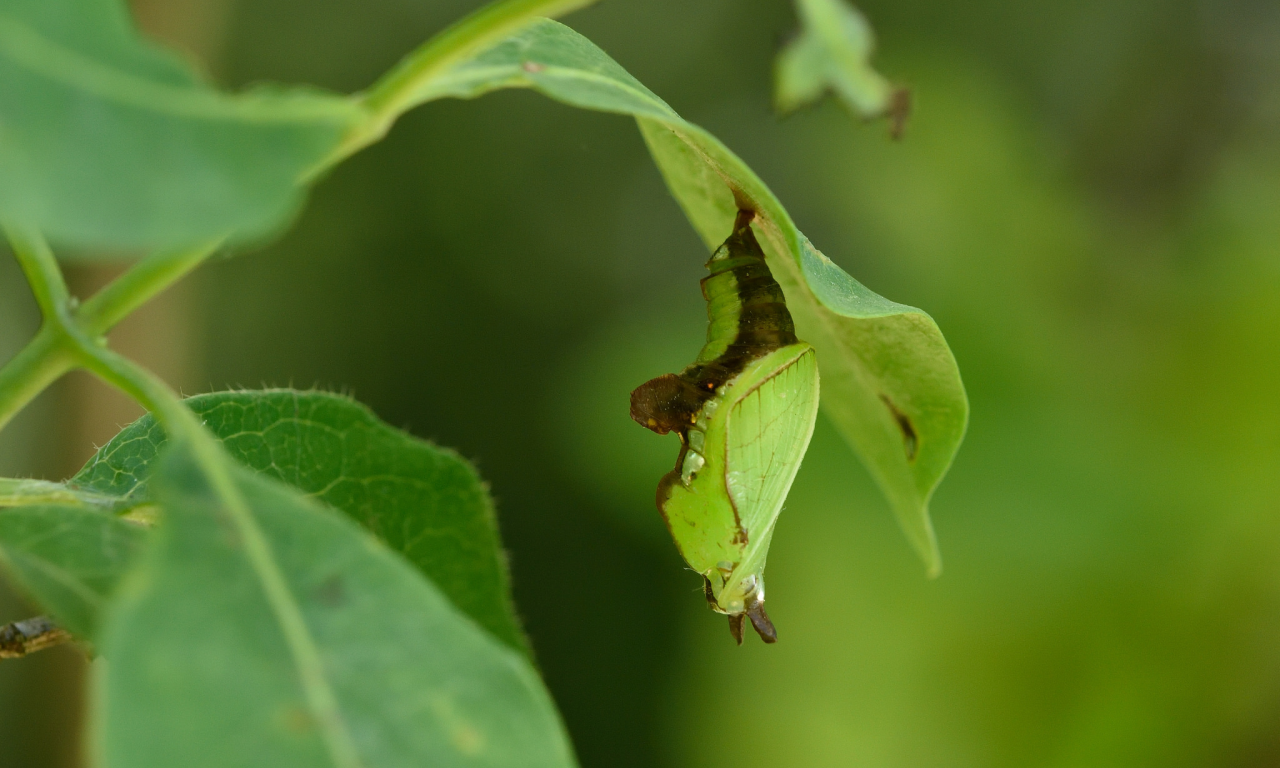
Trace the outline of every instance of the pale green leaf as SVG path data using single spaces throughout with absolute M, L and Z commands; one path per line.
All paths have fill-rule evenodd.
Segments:
M 101 634 L 100 651 L 109 663 L 99 669 L 94 746 L 99 764 L 112 768 L 194 768 L 456 766 L 560 768 L 575 764 L 553 704 L 527 660 L 474 624 L 412 566 L 353 522 L 276 481 L 233 464 L 215 445 L 202 453 L 186 440 L 173 443 L 155 469 L 149 489 L 165 514 L 138 569 L 126 579 Z
M 0 212 L 6 219 L 39 230 L 55 241 L 92 247 L 143 248 L 184 245 L 230 234 L 237 238 L 259 237 L 281 226 L 300 205 L 302 181 L 364 115 L 352 100 L 307 89 L 260 88 L 241 94 L 224 94 L 207 85 L 174 56 L 141 39 L 133 29 L 125 5 L 118 0 L 12 0 L 0 6 Z
M 889 301 L 866 288 L 814 248 L 796 227 L 783 206 L 749 167 L 708 132 L 684 120 L 584 37 L 556 22 L 544 19 L 418 90 L 418 102 L 447 96 L 474 97 L 498 88 L 527 87 L 575 107 L 634 115 L 669 188 L 709 248 L 714 248 L 729 234 L 738 207 L 756 210 L 769 266 L 783 288 L 796 321 L 798 336 L 817 347 L 822 380 L 822 404 L 887 495 L 910 541 L 934 574 L 941 564 L 928 515 L 928 500 L 949 466 L 966 430 L 968 405 L 955 360 L 935 322 L 923 311 Z
M 64 504 L 0 508 L 0 570 L 60 625 L 79 638 L 90 640 L 94 638 L 100 615 L 120 577 L 131 564 L 144 543 L 145 531 L 138 525 L 121 519 L 93 506 Z
M 491 500 L 475 469 L 457 454 L 415 438 L 378 420 L 367 408 L 347 398 L 327 393 L 272 390 L 212 393 L 185 400 L 237 461 L 267 476 L 279 479 L 351 516 L 420 569 L 456 606 L 508 645 L 522 650 L 527 647 L 511 601 L 509 582 Z M 144 416 L 105 445 L 70 483 L 79 491 L 110 495 L 135 505 L 148 498 L 146 478 L 166 436 L 152 417 Z
M 896 89 L 869 64 L 875 47 L 873 33 L 865 18 L 845 0 L 796 0 L 802 29 L 778 54 L 775 67 L 775 103 L 779 111 L 788 112 L 818 100 L 828 91 L 834 92 L 851 111 L 865 119 L 891 114 L 895 121 L 894 132 L 900 132 L 908 105 L 906 92 Z
M 76 504 L 95 505 L 107 508 L 114 506 L 118 501 L 115 497 L 72 488 L 64 484 L 40 480 L 0 478 L 0 507 L 10 507 L 41 504 Z

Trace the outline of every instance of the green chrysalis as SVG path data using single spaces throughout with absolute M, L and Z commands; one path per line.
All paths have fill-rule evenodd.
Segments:
M 694 363 L 678 374 L 667 374 L 644 383 L 631 393 L 631 415 L 638 423 L 660 434 L 675 432 L 682 442 L 676 465 L 658 484 L 657 505 L 685 562 L 704 577 L 706 598 L 713 610 L 728 615 L 731 632 L 740 645 L 745 616 L 767 644 L 776 641 L 776 631 L 765 612 L 763 571 L 774 526 L 810 440 L 817 413 L 819 387 L 815 348 L 797 339 L 781 288 L 772 276 L 751 227 L 753 212 L 740 210 L 732 233 L 706 263 L 711 275 L 701 280 L 709 318 L 707 341 Z

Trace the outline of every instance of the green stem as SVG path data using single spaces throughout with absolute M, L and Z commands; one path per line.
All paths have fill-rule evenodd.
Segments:
M 185 251 L 155 253 L 140 261 L 75 311 L 63 276 L 51 249 L 39 233 L 5 222 L 4 228 L 16 257 L 26 276 L 44 318 L 41 330 L 20 352 L 0 369 L 0 429 L 45 389 L 64 374 L 85 363 L 80 352 L 85 348 L 99 349 L 99 338 L 126 316 L 202 263 L 220 244 L 214 241 Z
M 187 448 L 234 528 L 289 647 L 311 714 L 319 726 L 334 765 L 340 768 L 359 768 L 361 762 L 352 736 L 343 722 L 336 695 L 327 679 L 320 651 L 266 536 L 234 478 L 232 464 L 217 441 L 167 384 L 150 372 L 106 347 L 101 335 L 109 326 L 199 263 L 214 247 L 150 258 L 129 271 L 73 317 L 69 294 L 54 256 L 38 233 L 9 226 L 5 228 L 46 320 L 42 329 L 28 346 L 0 371 L 0 425 L 62 372 L 82 366 L 143 404 L 162 424 L 173 445 Z
M 166 251 L 154 253 L 141 260 L 83 304 L 75 314 L 79 325 L 88 335 L 96 337 L 103 334 L 142 305 L 196 268 L 218 248 L 222 241 L 214 241 L 183 251 Z
M 419 103 L 421 88 L 460 62 L 498 43 L 537 18 L 561 16 L 593 4 L 596 0 L 503 0 L 484 7 L 456 22 L 418 47 L 375 83 L 360 99 L 370 115 L 312 175 L 316 175 L 383 137 L 399 116 Z
M 24 272 L 46 323 L 66 321 L 70 303 L 70 297 L 61 271 L 53 254 L 48 245 L 38 233 L 6 221 L 3 226 L 16 258 Z
M 60 269 L 46 242 L 37 233 L 5 221 L 3 226 L 15 256 L 24 272 L 44 319 L 41 329 L 28 345 L 0 369 L 0 428 L 4 427 L 16 414 L 53 382 L 75 366 L 75 358 L 64 331 L 69 319 L 71 300 Z
M 0 369 L 0 429 L 4 428 L 11 419 L 46 388 L 63 375 L 75 367 L 75 358 L 56 325 L 46 325 L 28 345 Z
M 175 437 L 193 437 L 198 440 L 203 433 L 202 425 L 196 416 L 182 404 L 180 396 L 158 377 L 119 354 L 96 343 L 82 333 L 73 332 L 74 352 L 77 363 L 107 383 L 119 389 L 141 404 L 157 418 L 169 434 Z

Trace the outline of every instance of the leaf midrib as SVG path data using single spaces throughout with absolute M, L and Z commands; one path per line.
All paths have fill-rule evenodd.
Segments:
M 578 80 L 607 86 L 655 106 L 662 112 L 681 125 L 689 125 L 673 108 L 647 90 L 640 89 L 609 75 L 571 67 L 535 62 L 542 68 L 530 73 L 521 65 L 513 64 L 490 65 L 469 69 L 453 71 L 434 80 L 424 86 L 420 92 L 423 103 L 452 95 L 446 92 L 449 88 L 464 87 L 477 83 L 481 84 L 512 75 L 526 78 L 518 87 L 537 88 L 539 78 L 556 78 L 564 80 Z M 487 91 L 510 87 L 506 84 L 496 87 L 487 87 Z
M 337 768 L 361 768 L 362 764 L 352 736 L 343 720 L 337 698 L 326 676 L 320 652 L 268 541 L 221 455 L 219 444 L 201 429 L 192 435 L 192 448 L 199 468 L 209 482 L 216 497 L 240 535 L 246 557 L 257 578 L 294 662 L 308 707 L 316 720 L 329 755 Z

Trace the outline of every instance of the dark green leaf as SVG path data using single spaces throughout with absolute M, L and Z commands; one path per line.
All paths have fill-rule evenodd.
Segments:
M 269 766 L 363 768 L 429 765 L 568 767 L 575 763 L 554 707 L 528 661 L 478 628 L 412 567 L 355 524 L 279 483 L 234 465 L 215 445 L 203 453 L 185 439 L 169 448 L 151 478 L 152 494 L 166 513 L 138 570 L 125 581 L 101 637 L 100 650 L 110 663 L 101 672 L 96 745 L 102 765 L 133 768 L 231 768 Z
M 80 505 L 35 505 L 0 509 L 0 565 L 9 577 L 64 628 L 79 638 L 93 640 L 97 627 L 100 613 L 120 577 L 131 564 L 144 542 L 146 531 L 138 525 L 124 520 L 95 507 Z
M 709 133 L 685 121 L 589 41 L 559 23 L 544 19 L 418 90 L 418 102 L 449 96 L 474 97 L 498 88 L 528 87 L 576 107 L 634 115 L 669 187 L 708 247 L 715 248 L 729 233 L 738 207 L 754 209 L 772 272 L 784 289 L 801 337 L 817 347 L 822 380 L 822 404 L 878 482 L 892 504 L 909 539 L 934 574 L 941 566 L 927 509 L 930 496 L 950 464 L 966 429 L 968 405 L 955 360 L 935 322 L 923 311 L 889 301 L 864 287 L 814 248 L 797 228 L 779 201 L 747 165 Z
M 9 220 L 35 228 L 56 241 L 96 247 L 158 247 L 189 244 L 230 234 L 240 238 L 260 236 L 280 226 L 301 202 L 301 182 L 364 115 L 358 106 L 348 99 L 303 89 L 258 89 L 238 95 L 222 94 L 201 81 L 177 58 L 138 38 L 120 0 L 11 0 L 0 9 L 0 212 Z
M 509 583 L 491 500 L 473 467 L 455 453 L 415 438 L 378 420 L 368 409 L 344 397 L 324 392 L 269 391 L 216 393 L 194 397 L 185 401 L 237 460 L 263 474 L 283 481 L 347 513 L 422 570 L 459 608 L 508 645 L 526 648 L 511 601 Z M 79 489 L 138 502 L 147 497 L 145 478 L 165 438 L 158 424 L 149 415 L 127 428 L 103 448 L 71 482 Z

